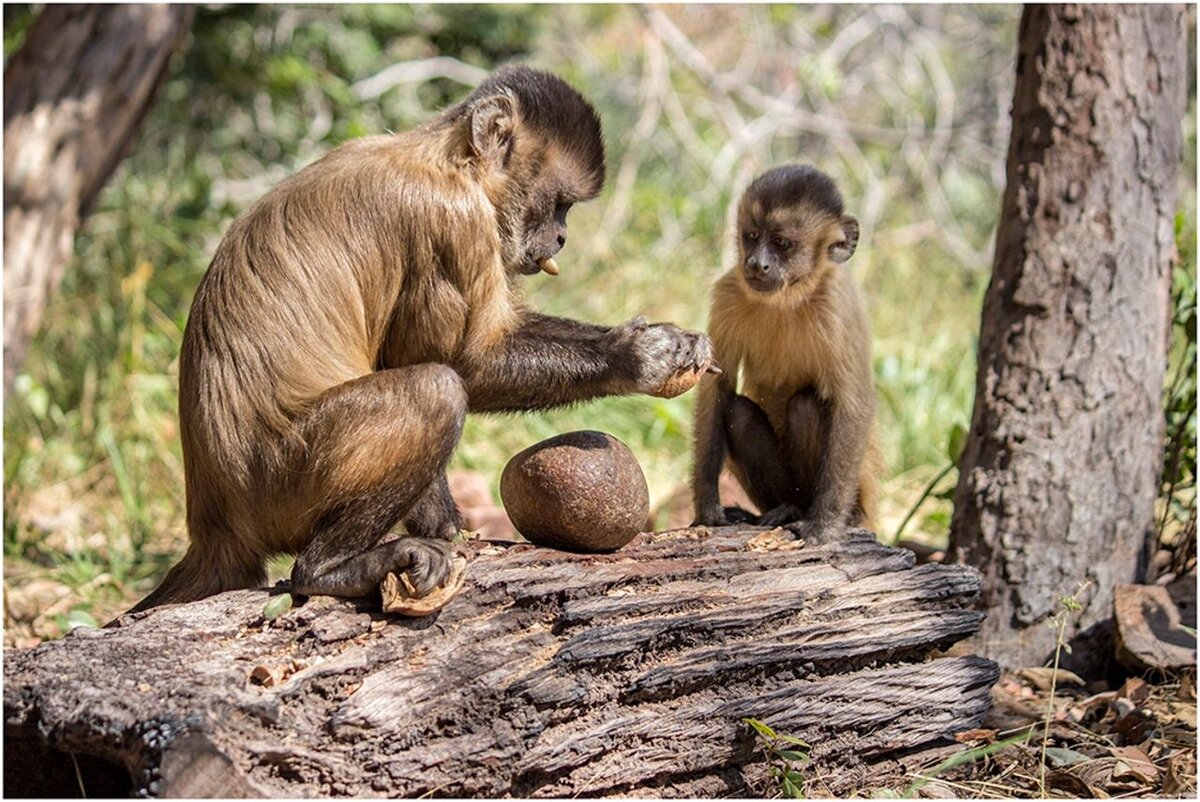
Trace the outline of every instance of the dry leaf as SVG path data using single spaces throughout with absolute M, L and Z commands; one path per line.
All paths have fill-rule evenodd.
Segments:
M 1195 702 L 1190 703 L 1173 701 L 1168 703 L 1171 714 L 1178 720 L 1194 730 L 1197 728 L 1197 711 Z
M 1129 677 L 1118 692 L 1119 696 L 1128 699 L 1136 704 L 1140 704 L 1149 696 L 1151 689 L 1150 685 L 1139 677 Z
M 753 551 L 766 552 L 780 550 L 788 550 L 800 548 L 802 544 L 791 532 L 780 527 L 756 535 L 746 542 L 746 548 Z
M 1042 667 L 1020 669 L 1017 674 L 1042 691 L 1049 691 L 1053 682 L 1058 689 L 1068 684 L 1082 687 L 1086 684 L 1084 680 L 1074 673 L 1061 668 L 1057 669 Z
M 1070 749 L 1059 747 L 1045 747 L 1045 753 L 1051 765 L 1058 767 L 1073 765 L 1091 760 L 1089 756 L 1083 754 Z
M 1140 782 L 1157 782 L 1159 772 L 1150 759 L 1143 750 L 1135 746 L 1125 746 L 1123 747 L 1111 747 L 1107 750 L 1119 760 L 1113 770 L 1114 779 L 1132 776 Z
M 1142 710 L 1135 710 L 1123 716 L 1111 725 L 1108 733 L 1121 735 L 1125 744 L 1139 744 L 1152 734 L 1154 727 L 1154 719 Z
M 254 667 L 249 676 L 250 683 L 258 685 L 268 688 L 277 686 L 282 681 L 282 670 L 278 667 L 271 667 L 264 665 L 259 665 Z
M 920 787 L 918 791 L 918 795 L 923 798 L 936 799 L 956 799 L 960 798 L 960 793 L 939 781 L 935 779 L 927 782 Z
M 1067 795 L 1078 798 L 1086 798 L 1100 796 L 1108 796 L 1102 792 L 1098 793 L 1080 778 L 1068 771 L 1062 770 L 1047 771 L 1046 779 L 1047 787 L 1065 792 Z
M 953 737 L 960 743 L 978 742 L 987 743 L 995 742 L 998 731 L 994 729 L 982 728 L 979 728 L 957 733 Z
M 1163 794 L 1169 796 L 1185 796 L 1195 792 L 1196 786 L 1196 757 L 1193 751 L 1186 749 L 1178 752 L 1167 761 L 1162 790 Z

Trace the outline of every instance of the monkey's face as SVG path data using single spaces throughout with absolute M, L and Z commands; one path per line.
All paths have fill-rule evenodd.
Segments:
M 558 273 L 552 258 L 565 246 L 567 239 L 567 214 L 575 203 L 592 198 L 598 190 L 589 180 L 589 174 L 561 150 L 550 147 L 541 150 L 539 159 L 523 195 L 525 200 L 518 246 L 514 251 L 515 262 L 509 268 L 527 275 L 543 270 L 552 274 Z
M 574 201 L 554 191 L 542 191 L 534 198 L 526 209 L 520 246 L 519 264 L 515 265 L 518 272 L 529 275 L 537 273 L 544 268 L 549 260 L 559 252 L 566 243 L 567 231 L 566 217 Z
M 806 283 L 807 279 L 822 270 L 847 260 L 853 252 L 857 239 L 858 223 L 853 217 L 846 215 L 839 216 L 806 203 L 789 206 L 772 206 L 755 197 L 746 197 L 739 211 L 739 247 L 743 277 L 748 287 L 757 293 L 772 294 Z
M 473 158 L 482 169 L 484 189 L 497 211 L 502 260 L 509 274 L 558 273 L 552 257 L 565 245 L 567 233 L 566 216 L 572 204 L 596 197 L 604 183 L 604 150 L 599 120 L 590 104 L 567 84 L 552 76 L 520 67 L 498 71 L 464 102 L 464 110 L 459 119 Z

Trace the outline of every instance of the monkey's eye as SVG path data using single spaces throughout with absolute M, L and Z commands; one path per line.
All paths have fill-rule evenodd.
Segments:
M 567 214 L 570 211 L 572 204 L 568 202 L 559 202 L 555 204 L 554 218 L 560 222 L 564 222 Z
M 792 246 L 792 242 L 782 237 L 776 237 L 772 239 L 772 244 L 778 249 L 782 251 L 786 251 Z
M 746 240 L 750 242 L 757 242 L 759 239 L 759 234 L 755 231 L 746 230 L 743 235 Z

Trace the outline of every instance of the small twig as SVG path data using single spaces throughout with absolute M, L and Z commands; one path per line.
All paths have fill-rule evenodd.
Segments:
M 88 797 L 82 776 L 80 768 L 77 761 L 76 755 L 72 752 L 70 755 L 72 762 L 81 797 L 86 798 Z
M 1050 685 L 1046 716 L 1039 763 L 1039 792 L 1041 797 L 1046 798 L 1046 754 L 1052 721 L 1054 717 L 1054 704 L 1058 669 L 1062 650 L 1068 648 L 1065 639 L 1065 631 L 1070 618 L 1070 613 L 1082 609 L 1077 597 L 1090 585 L 1090 580 L 1085 580 L 1077 588 L 1074 594 L 1063 596 L 1060 601 L 1063 609 L 1051 620 L 1057 627 L 1053 668 Z
M 932 494 L 933 490 L 938 483 L 957 466 L 953 461 L 945 465 L 942 469 L 925 487 L 922 493 L 918 499 L 909 510 L 905 517 L 899 525 L 893 538 L 893 542 L 897 542 L 909 521 L 914 517 L 917 511 L 925 500 Z
M 488 74 L 486 70 L 473 66 L 454 58 L 441 56 L 427 59 L 396 63 L 371 76 L 353 84 L 352 89 L 360 100 L 369 100 L 377 98 L 389 90 L 401 84 L 425 82 L 434 78 L 446 78 L 468 86 L 475 86 L 482 82 Z

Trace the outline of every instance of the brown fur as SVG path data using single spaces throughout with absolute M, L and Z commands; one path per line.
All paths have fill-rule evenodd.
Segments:
M 750 287 L 743 268 L 755 243 L 741 242 L 739 263 L 719 278 L 712 289 L 709 331 L 723 376 L 705 376 L 700 385 L 695 428 L 696 452 L 694 486 L 697 521 L 722 524 L 724 517 L 716 497 L 716 474 L 727 463 L 753 500 L 760 496 L 745 468 L 755 471 L 764 459 L 792 463 L 803 476 L 789 489 L 811 515 L 836 522 L 871 523 L 880 456 L 873 423 L 875 396 L 871 374 L 870 327 L 858 290 L 844 267 L 827 258 L 830 246 L 845 240 L 840 209 L 832 210 L 807 202 L 780 208 L 749 192 L 739 208 L 739 233 L 762 226 L 763 234 L 793 242 L 783 269 L 788 273 L 786 285 L 767 294 Z M 744 433 L 744 416 L 734 414 L 738 399 L 747 399 L 764 413 L 776 446 L 773 453 L 748 455 L 743 462 L 725 457 L 739 452 L 729 425 L 734 416 Z M 794 397 L 810 392 L 813 400 L 798 410 Z M 827 410 L 829 422 L 818 423 L 816 409 Z M 841 440 L 829 430 L 840 420 Z M 814 451 L 826 451 L 815 461 Z
M 264 559 L 276 553 L 298 554 L 292 590 L 357 595 L 369 592 L 386 571 L 407 568 L 420 589 L 430 589 L 450 568 L 445 542 L 458 530 L 459 515 L 445 483 L 445 469 L 468 411 L 543 408 L 607 394 L 651 391 L 673 372 L 708 359 L 711 347 L 702 335 L 636 321 L 613 329 L 538 315 L 521 304 L 512 280 L 558 250 L 565 240 L 565 208 L 599 194 L 604 176 L 599 121 L 586 101 L 556 77 L 519 67 L 498 71 L 462 103 L 412 132 L 367 138 L 345 144 L 272 189 L 230 226 L 194 299 L 180 358 L 180 412 L 190 545 L 185 558 L 135 611 L 262 583 Z M 389 542 L 381 539 L 401 520 L 411 537 Z

